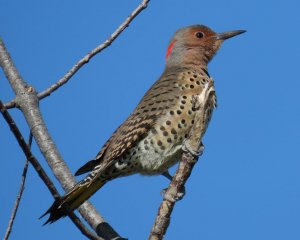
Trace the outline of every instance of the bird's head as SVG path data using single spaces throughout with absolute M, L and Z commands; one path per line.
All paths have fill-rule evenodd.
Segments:
M 245 30 L 238 30 L 221 33 L 216 33 L 209 28 L 203 25 L 193 25 L 180 29 L 176 31 L 171 40 L 167 52 L 166 57 L 167 65 L 180 65 L 186 63 L 186 64 L 205 65 L 211 60 L 225 40 L 245 32 Z

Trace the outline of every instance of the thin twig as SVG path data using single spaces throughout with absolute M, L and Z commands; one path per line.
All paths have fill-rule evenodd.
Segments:
M 95 48 L 91 51 L 73 66 L 67 73 L 67 74 L 60 79 L 54 84 L 47 89 L 39 93 L 38 96 L 39 99 L 42 99 L 49 95 L 63 85 L 68 82 L 69 79 L 83 66 L 90 61 L 90 59 L 112 44 L 112 43 L 124 30 L 141 11 L 146 8 L 148 3 L 151 0 L 143 0 L 143 1 L 127 18 L 115 31 L 105 42 Z
M 5 108 L 1 100 L 0 101 L 0 111 L 15 137 L 19 144 L 27 159 L 32 165 L 37 172 L 40 177 L 48 188 L 51 193 L 55 199 L 59 198 L 59 194 L 53 183 L 37 160 L 31 152 L 30 148 L 29 148 L 24 139 L 15 122 L 8 112 Z M 84 235 L 93 240 L 98 240 L 103 239 L 96 236 L 88 230 L 80 220 L 73 212 L 69 212 L 69 216 L 73 222 Z
M 7 240 L 9 237 L 12 230 L 12 228 L 17 212 L 22 196 L 24 190 L 28 167 L 28 159 L 26 159 L 22 174 L 22 175 L 19 192 L 18 193 L 11 216 L 4 238 L 4 240 Z M 30 133 L 28 144 L 28 148 L 30 149 L 31 148 L 32 140 L 32 134 Z
M 207 98 L 212 91 L 214 85 L 210 85 L 202 91 L 202 93 L 194 96 L 195 104 L 198 110 L 197 110 L 195 118 L 195 122 L 192 128 L 189 133 L 188 137 L 183 144 L 183 152 L 182 157 L 177 170 L 171 182 L 164 195 L 164 198 L 160 206 L 153 226 L 148 239 L 151 240 L 162 240 L 166 232 L 169 225 L 172 212 L 176 202 L 181 199 L 182 199 L 185 187 L 184 186 L 190 175 L 194 166 L 203 150 L 203 146 L 201 144 L 202 137 L 205 132 L 205 124 L 203 124 L 205 121 L 205 110 L 206 106 L 202 104 L 207 102 Z
M 68 82 L 73 75 L 82 67 L 92 59 L 95 55 L 99 53 L 112 44 L 115 39 L 126 29 L 133 20 L 141 11 L 145 9 L 150 1 L 151 0 L 143 0 L 141 4 L 129 15 L 126 19 L 111 35 L 108 39 L 98 46 L 92 50 L 76 63 L 64 76 L 55 83 L 42 92 L 38 93 L 38 99 L 40 100 L 48 96 L 49 96 L 56 90 Z M 7 109 L 11 108 L 16 107 L 16 102 L 17 101 L 13 100 L 4 105 Z

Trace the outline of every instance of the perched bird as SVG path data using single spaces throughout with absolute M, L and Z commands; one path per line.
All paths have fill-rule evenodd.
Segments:
M 161 76 L 146 93 L 135 109 L 127 119 L 112 135 L 99 152 L 94 160 L 88 162 L 75 173 L 78 175 L 90 172 L 87 176 L 62 197 L 55 202 L 43 216 L 50 213 L 50 218 L 44 223 L 51 223 L 67 215 L 66 209 L 73 210 L 77 208 L 107 182 L 115 178 L 139 173 L 143 175 L 158 175 L 162 174 L 171 179 L 168 169 L 181 159 L 183 144 L 194 122 L 195 114 L 197 110 L 193 104 L 193 96 L 201 93 L 210 84 L 210 92 L 204 103 L 206 115 L 203 122 L 205 131 L 210 120 L 212 112 L 217 103 L 212 79 L 208 72 L 207 65 L 220 47 L 224 40 L 245 32 L 244 30 L 231 31 L 223 33 L 216 33 L 204 25 L 193 25 L 178 30 L 171 39 L 166 56 L 166 66 Z

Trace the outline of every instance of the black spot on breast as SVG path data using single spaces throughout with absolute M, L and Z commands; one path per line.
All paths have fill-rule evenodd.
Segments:
M 167 120 L 166 123 L 167 125 L 171 125 L 171 121 Z
M 161 131 L 164 131 L 165 129 L 164 125 L 163 127 L 162 125 L 160 128 Z
M 171 130 L 171 133 L 175 135 L 176 134 L 178 133 L 176 131 L 173 127 Z
M 154 127 L 152 130 L 151 128 L 151 133 L 156 134 L 157 134 L 157 131 Z
M 158 139 L 157 144 L 158 146 L 162 146 L 162 142 L 159 140 Z
M 167 136 L 168 134 L 167 130 L 166 132 L 165 130 L 163 133 L 164 136 Z

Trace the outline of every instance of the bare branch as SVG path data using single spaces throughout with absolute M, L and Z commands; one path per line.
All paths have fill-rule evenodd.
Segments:
M 64 162 L 47 129 L 39 108 L 37 95 L 33 87 L 29 86 L 21 77 L 13 63 L 6 49 L 2 40 L 0 38 L 0 64 L 16 95 L 16 101 L 24 115 L 37 144 L 39 147 L 43 155 L 46 159 L 54 174 L 64 189 L 66 191 L 72 187 L 76 182 L 74 177 L 71 173 L 65 162 Z M 92 205 L 86 202 L 79 207 L 79 211 L 83 217 L 91 226 L 95 231 L 99 225 L 101 225 L 106 222 L 98 213 L 96 209 Z M 22 148 L 26 149 L 27 146 L 23 138 L 22 140 L 25 144 Z M 26 155 L 28 159 L 31 155 Z M 54 195 L 56 193 L 50 192 Z
M 75 73 L 82 67 L 87 63 L 97 54 L 112 44 L 115 39 L 126 29 L 133 20 L 141 11 L 145 9 L 150 1 L 151 0 L 143 0 L 141 4 L 129 15 L 126 19 L 111 35 L 108 39 L 98 46 L 92 50 L 75 64 L 64 76 L 55 83 L 45 90 L 39 93 L 38 94 L 38 99 L 40 100 L 48 96 L 49 96 L 56 90 L 68 82 Z M 6 109 L 8 109 L 13 108 L 17 106 L 15 99 L 5 104 Z
M 141 11 L 146 8 L 148 3 L 151 0 L 143 0 L 143 1 L 126 19 L 112 34 L 109 38 L 100 45 L 95 48 L 91 51 L 74 65 L 67 73 L 67 74 L 60 79 L 55 83 L 47 89 L 39 93 L 38 96 L 39 99 L 42 99 L 48 96 L 60 87 L 68 82 L 71 77 L 83 66 L 90 61 L 90 59 L 112 44 L 112 43 L 124 30 Z
M 163 201 L 160 206 L 153 226 L 148 239 L 151 240 L 159 240 L 163 239 L 169 225 L 172 212 L 176 202 L 182 199 L 185 187 L 184 186 L 190 175 L 194 166 L 202 152 L 203 148 L 201 142 L 203 135 L 205 132 L 205 125 L 204 123 L 206 106 L 203 105 L 203 103 L 207 102 L 206 99 L 213 90 L 212 86 L 207 86 L 200 95 L 194 95 L 195 104 L 198 110 L 197 110 L 195 118 L 195 122 L 191 130 L 187 139 L 183 144 L 183 151 L 182 157 L 177 170 L 171 182 L 164 195 Z
M 161 240 L 165 234 L 169 225 L 172 212 L 176 202 L 182 198 L 178 198 L 182 193 L 185 184 L 190 175 L 194 165 L 196 162 L 198 157 L 193 156 L 189 153 L 183 153 L 181 161 L 180 161 L 178 169 L 165 193 L 164 198 L 159 208 L 154 225 L 153 226 L 150 235 L 148 239 L 151 240 Z
M 48 188 L 51 193 L 56 200 L 59 196 L 59 194 L 53 183 L 37 160 L 33 155 L 30 150 L 16 124 L 10 115 L 5 108 L 1 100 L 0 101 L 0 110 L 3 116 L 6 121 L 18 142 L 25 155 L 27 159 L 32 165 L 37 172 L 40 177 Z M 83 234 L 89 238 L 89 239 L 96 240 L 103 239 L 96 236 L 88 230 L 75 214 L 72 212 L 68 212 L 69 216 L 73 222 Z
M 12 228 L 17 212 L 22 196 L 24 190 L 28 167 L 28 160 L 26 159 L 22 174 L 22 175 L 19 192 L 18 193 L 11 216 L 4 238 L 4 240 L 7 240 L 9 237 L 12 230 Z M 32 140 L 32 134 L 30 133 L 28 144 L 28 148 L 30 149 L 31 148 Z

